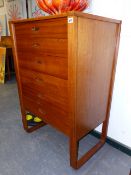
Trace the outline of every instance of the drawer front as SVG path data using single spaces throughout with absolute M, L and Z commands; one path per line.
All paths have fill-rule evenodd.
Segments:
M 17 43 L 17 49 L 18 53 L 19 65 L 28 69 L 30 69 L 41 72 L 46 73 L 50 75 L 54 75 L 54 76 L 62 78 L 67 79 L 68 75 L 68 71 L 67 68 L 68 64 L 67 55 L 67 40 L 65 39 L 45 39 L 43 38 L 39 39 L 37 38 L 33 40 L 29 40 L 25 39 L 21 41 L 19 40 Z
M 18 39 L 22 37 L 27 38 L 32 37 L 36 37 L 55 38 L 67 38 L 67 18 L 60 18 L 58 19 L 48 19 L 35 21 L 27 22 L 29 23 L 23 22 L 25 23 L 19 23 L 15 24 L 15 30 L 16 38 Z
M 58 39 L 48 38 L 44 38 L 40 37 L 42 38 L 34 38 L 29 40 L 28 38 L 23 38 L 22 40 L 18 40 L 17 43 L 17 50 L 18 54 L 20 53 L 24 54 L 23 55 L 27 53 L 31 53 L 35 56 L 40 55 L 38 54 L 43 54 L 55 56 L 64 58 L 63 57 L 67 58 L 67 39 Z
M 45 100 L 41 101 L 37 100 L 38 101 L 34 101 L 34 100 L 27 97 L 23 96 L 23 101 L 25 108 L 28 111 L 26 112 L 31 112 L 37 116 L 38 116 L 43 119 L 42 120 L 58 129 L 67 135 L 70 135 L 70 121 L 68 115 L 68 113 L 67 113 L 53 105 Z
M 57 57 L 55 57 L 47 56 L 43 58 L 42 56 L 40 57 L 33 57 L 35 58 L 31 57 L 32 58 L 28 59 L 30 57 L 26 56 L 28 57 L 23 57 L 27 60 L 26 61 L 22 60 L 23 59 L 19 60 L 19 64 L 20 68 L 25 68 L 23 69 L 31 70 L 43 73 L 57 77 L 64 79 L 68 79 L 68 66 L 67 59 L 60 59 Z
M 44 74 L 43 74 L 36 72 L 23 69 L 20 69 L 21 83 L 22 87 L 22 91 L 23 95 L 24 95 L 35 100 L 35 101 L 40 100 L 45 100 L 53 104 L 59 108 L 65 111 L 68 111 L 68 95 L 67 80 L 61 79 L 51 76 Z
M 43 73 L 64 79 L 68 79 L 68 60 L 65 58 L 61 58 L 44 54 L 40 54 L 35 56 L 33 53 L 28 53 L 24 54 L 20 53 L 18 54 L 19 58 L 19 64 L 20 68 L 25 68 L 23 69 L 31 70 Z

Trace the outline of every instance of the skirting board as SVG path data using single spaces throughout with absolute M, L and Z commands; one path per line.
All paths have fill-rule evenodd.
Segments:
M 117 141 L 109 137 L 107 137 L 106 142 L 107 143 L 114 147 L 115 148 L 125 153 L 130 156 L 131 156 L 131 149 Z M 100 138 L 100 134 L 101 136 L 100 132 L 96 131 L 92 131 L 90 134 L 98 138 Z

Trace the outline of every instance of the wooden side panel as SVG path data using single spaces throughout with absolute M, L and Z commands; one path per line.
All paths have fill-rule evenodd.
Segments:
M 106 117 L 110 87 L 112 73 L 114 58 L 116 44 L 117 38 L 117 24 L 113 23 L 96 20 L 87 19 L 78 17 L 78 49 L 77 72 L 77 88 L 76 92 L 77 100 L 76 106 L 77 128 L 77 138 L 80 138 L 96 127 L 104 121 Z

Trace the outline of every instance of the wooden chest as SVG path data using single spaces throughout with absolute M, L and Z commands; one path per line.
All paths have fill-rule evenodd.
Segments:
M 23 123 L 25 130 L 29 132 L 33 131 L 46 124 L 49 124 L 70 137 L 70 162 L 72 167 L 78 168 L 90 158 L 105 142 L 107 131 L 113 86 L 116 63 L 118 49 L 121 21 L 77 12 L 70 12 L 66 14 L 57 15 L 33 19 L 14 21 L 10 22 L 10 27 L 14 45 L 14 59 L 18 85 Z M 95 146 L 81 158 L 78 161 L 78 144 L 80 139 L 101 124 L 103 122 L 102 134 L 99 143 Z M 25 117 L 28 111 L 42 118 L 43 123 L 31 128 L 28 127 Z

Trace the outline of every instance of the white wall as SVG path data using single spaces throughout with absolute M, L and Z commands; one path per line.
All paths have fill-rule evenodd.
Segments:
M 118 19 L 122 19 L 122 25 L 121 38 L 119 51 L 118 62 L 116 72 L 115 82 L 113 96 L 112 104 L 111 108 L 110 119 L 109 125 L 108 136 L 127 146 L 131 148 L 131 18 L 130 20 L 131 14 L 130 8 L 131 6 L 131 1 L 129 0 L 99 0 L 92 0 L 92 4 L 91 7 L 90 12 L 94 14 Z M 101 126 L 96 129 L 101 132 Z
M 1 7 L 0 10 L 0 15 L 4 15 L 6 12 L 5 7 Z

